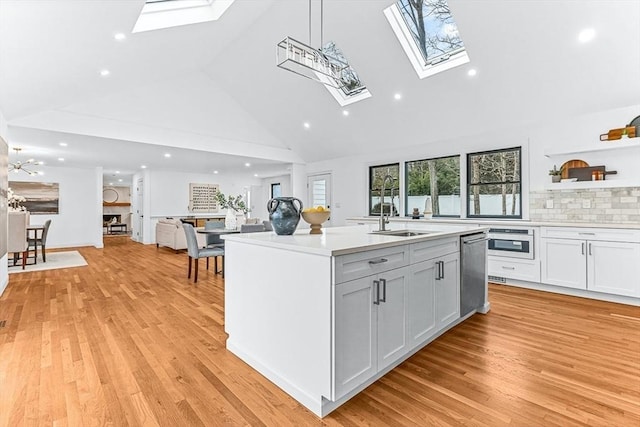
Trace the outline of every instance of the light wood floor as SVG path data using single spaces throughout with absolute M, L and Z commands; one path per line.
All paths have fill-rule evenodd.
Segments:
M 187 255 L 134 243 L 126 237 L 105 239 L 105 249 L 79 248 L 90 266 L 11 275 L 9 285 L 0 302 L 0 350 L 0 426 L 43 425 L 69 426 L 96 425 L 155 425 L 176 426 L 259 425 L 426 426 L 434 425 L 533 426 L 640 426 L 640 308 L 492 285 L 490 291 L 492 310 L 487 316 L 477 315 L 455 328 L 324 419 L 316 417 L 225 349 L 223 300 L 225 287 L 222 278 L 202 268 L 197 287 L 186 278 Z

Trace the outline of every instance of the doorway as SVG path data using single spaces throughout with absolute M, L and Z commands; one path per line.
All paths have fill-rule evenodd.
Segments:
M 325 173 L 323 174 L 312 175 L 308 176 L 307 189 L 307 206 L 311 207 L 321 205 L 328 209 L 331 209 L 331 173 Z M 331 217 L 326 221 L 326 226 L 331 226 Z

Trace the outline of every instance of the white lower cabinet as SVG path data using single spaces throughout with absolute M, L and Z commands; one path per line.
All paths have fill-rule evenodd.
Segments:
M 339 398 L 403 356 L 407 352 L 406 327 L 406 293 L 409 268 L 404 267 L 335 285 L 335 398 Z
M 543 283 L 579 289 L 586 289 L 586 265 L 585 248 L 586 242 L 578 240 L 542 238 L 540 251 L 542 260 L 541 279 Z
M 575 231 L 573 235 L 562 229 L 548 231 L 547 235 L 553 236 L 565 234 L 572 238 L 541 237 L 541 279 L 542 283 L 625 296 L 640 297 L 640 243 L 634 242 L 598 240 L 600 237 L 604 238 L 635 239 L 635 234 L 631 233 L 627 236 L 607 235 L 606 231 Z

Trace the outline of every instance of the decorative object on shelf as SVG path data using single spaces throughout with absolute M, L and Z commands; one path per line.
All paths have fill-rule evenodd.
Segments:
M 562 171 L 557 169 L 556 165 L 554 165 L 552 170 L 549 170 L 549 175 L 551 176 L 552 180 L 552 182 L 556 183 L 561 181 L 561 179 Z
M 7 195 L 8 211 L 13 212 L 26 211 L 26 208 L 20 204 L 26 202 L 26 198 L 15 194 L 13 190 L 9 187 L 7 190 Z
M 560 169 L 561 171 L 561 179 L 565 179 L 569 178 L 569 170 L 573 168 L 588 167 L 588 163 L 582 160 L 573 159 L 563 163 Z
M 600 141 L 608 141 L 619 140 L 625 135 L 630 138 L 640 137 L 640 116 L 639 115 L 623 128 L 617 128 L 609 130 L 608 133 L 600 135 Z
M 278 235 L 289 235 L 293 234 L 299 222 L 301 213 L 303 206 L 302 202 L 298 199 L 294 197 L 280 197 L 270 199 L 266 206 L 269 213 L 269 218 L 275 233 Z M 298 208 L 295 203 L 295 202 L 298 202 Z
M 412 215 L 412 219 L 419 219 L 420 217 L 420 215 L 419 208 L 413 208 Z
M 425 205 L 423 214 L 425 219 L 431 219 L 432 217 L 432 204 L 431 197 L 427 196 L 425 200 Z
M 236 212 L 242 212 L 244 215 L 250 211 L 243 200 L 243 196 L 239 194 L 235 197 L 230 195 L 227 197 L 221 192 L 216 192 L 215 197 L 218 206 L 223 209 L 227 209 L 225 220 L 225 229 L 237 229 L 237 221 Z
M 606 171 L 606 166 L 594 166 L 590 167 L 586 167 L 572 168 L 569 171 L 569 178 L 575 178 L 579 181 L 604 180 L 606 175 L 610 175 L 617 174 L 617 171 Z
M 40 174 L 38 173 L 40 172 L 30 169 L 30 166 L 37 166 L 42 164 L 42 162 L 36 161 L 33 159 L 29 159 L 23 162 L 17 160 L 14 162 L 9 162 L 9 172 L 13 171 L 14 173 L 18 173 L 22 171 L 32 176 Z M 16 156 L 23 150 L 17 147 L 12 148 L 16 152 Z
M 309 208 L 302 210 L 301 214 L 303 219 L 310 225 L 311 230 L 309 234 L 322 234 L 321 228 L 323 223 L 329 219 L 330 215 L 330 211 L 325 209 L 324 206 L 319 206 L 315 207 Z

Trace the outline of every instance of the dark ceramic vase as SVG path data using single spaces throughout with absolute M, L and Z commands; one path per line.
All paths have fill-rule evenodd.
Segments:
M 294 233 L 299 222 L 301 212 L 303 208 L 302 202 L 298 199 L 294 197 L 279 197 L 270 199 L 267 204 L 267 208 L 274 232 L 278 235 L 290 235 Z M 297 201 L 299 206 L 294 203 Z

